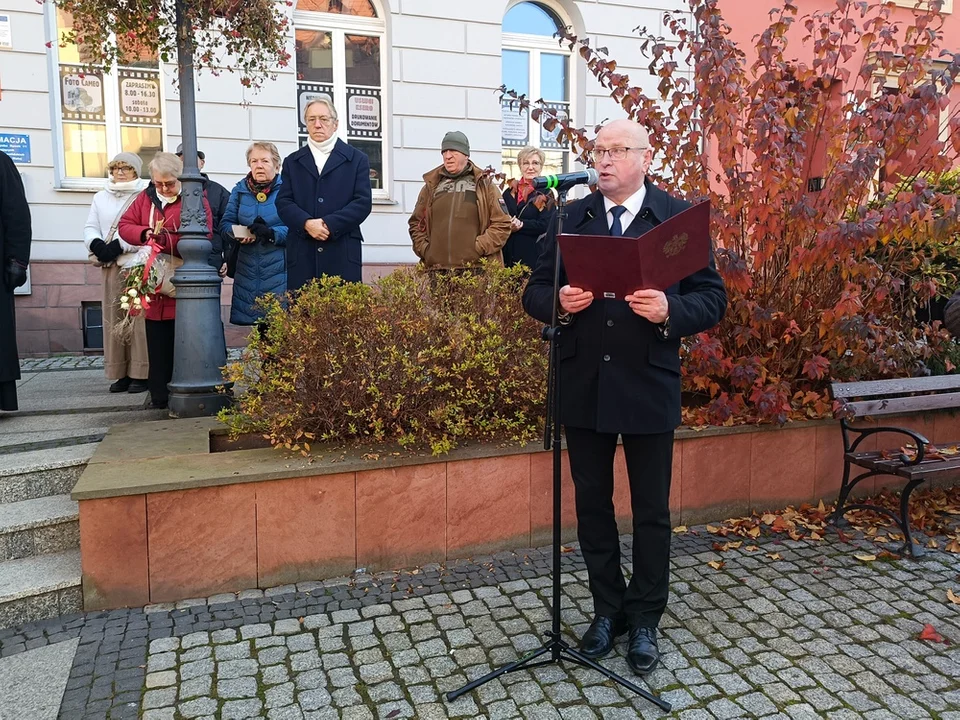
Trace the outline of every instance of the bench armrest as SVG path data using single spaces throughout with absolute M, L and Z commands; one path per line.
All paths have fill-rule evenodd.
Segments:
M 843 421 L 844 429 L 860 434 L 850 445 L 847 452 L 853 452 L 866 437 L 873 434 L 884 432 L 899 433 L 909 436 L 917 446 L 917 455 L 912 461 L 904 453 L 899 454 L 901 461 L 906 465 L 918 465 L 924 460 L 925 447 L 929 442 L 926 437 L 915 431 L 907 428 L 892 426 L 881 426 L 873 428 L 862 428 L 854 427 Z

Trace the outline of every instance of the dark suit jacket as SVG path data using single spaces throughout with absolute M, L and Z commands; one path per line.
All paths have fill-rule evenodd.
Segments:
M 680 424 L 680 338 L 707 330 L 721 321 L 728 303 L 724 286 L 712 258 L 709 266 L 667 289 L 670 333 L 662 339 L 657 326 L 633 313 L 626 301 L 595 298 L 587 309 L 574 315 L 571 324 L 561 327 L 559 354 L 561 386 L 561 423 L 605 433 L 654 434 L 671 431 Z M 525 311 L 542 322 L 550 323 L 554 300 L 553 285 L 556 246 L 555 227 L 548 229 L 541 254 L 523 294 Z M 636 238 L 690 205 L 669 195 L 646 181 L 646 195 L 640 211 L 624 234 Z M 565 232 L 594 235 L 609 235 L 602 195 L 599 191 L 568 206 Z M 560 287 L 568 283 L 561 261 Z
M 299 149 L 284 160 L 276 206 L 281 219 L 288 228 L 286 251 L 287 290 L 297 290 L 312 279 L 323 275 L 338 276 L 348 281 L 360 282 L 362 258 L 360 225 L 372 211 L 372 194 L 369 175 L 369 161 L 365 154 L 338 140 L 324 166 L 322 175 L 318 174 L 315 161 L 308 146 Z M 324 219 L 332 234 L 326 241 L 317 241 L 307 234 L 304 228 L 305 221 L 314 218 Z

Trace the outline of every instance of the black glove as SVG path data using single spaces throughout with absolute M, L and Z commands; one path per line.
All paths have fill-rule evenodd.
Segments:
M 107 262 L 104 256 L 104 252 L 107 244 L 100 238 L 96 238 L 91 241 L 90 248 L 91 253 L 101 262 Z
M 258 241 L 266 243 L 273 243 L 275 239 L 275 234 L 273 229 L 269 228 L 263 220 L 258 216 L 252 224 L 247 227 L 255 236 Z
M 25 284 L 27 280 L 27 266 L 14 258 L 10 258 L 6 263 L 5 274 L 5 281 L 7 290 L 11 292 L 15 289 Z
M 100 242 L 104 245 L 101 251 L 97 256 L 102 262 L 111 262 L 115 260 L 123 253 L 119 240 L 115 239 L 109 243 Z M 94 245 L 91 242 L 91 247 Z

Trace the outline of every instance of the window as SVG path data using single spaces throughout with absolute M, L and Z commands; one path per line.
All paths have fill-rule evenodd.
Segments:
M 55 101 L 59 107 L 55 123 L 58 133 L 57 165 L 62 186 L 83 187 L 106 178 L 106 165 L 113 156 L 122 151 L 135 153 L 142 158 L 145 166 L 163 146 L 163 98 L 159 65 L 156 56 L 147 49 L 126 41 L 125 63 L 109 72 L 91 67 L 88 54 L 81 45 L 70 44 L 60 47 L 61 40 L 72 27 L 72 16 L 58 7 L 55 12 L 52 51 L 55 55 L 56 66 Z
M 554 34 L 566 24 L 544 5 L 533 2 L 523 2 L 509 9 L 503 19 L 502 62 L 502 81 L 506 88 L 525 95 L 533 101 L 542 98 L 546 107 L 551 108 L 562 118 L 569 117 L 571 110 L 571 56 L 560 47 Z M 519 150 L 528 145 L 542 148 L 546 157 L 543 173 L 561 173 L 568 169 L 570 162 L 568 142 L 558 142 L 558 128 L 548 132 L 541 122 L 533 121 L 529 110 L 521 110 L 505 98 L 502 105 L 502 156 L 503 170 L 509 178 L 520 176 L 516 160 Z
M 930 4 L 930 0 L 893 0 L 896 5 L 922 11 L 926 11 Z M 941 11 L 946 14 L 952 13 L 953 7 L 953 0 L 943 0 Z
M 365 153 L 370 161 L 371 183 L 375 196 L 386 197 L 385 113 L 383 93 L 385 70 L 382 54 L 385 28 L 383 20 L 371 0 L 301 0 L 294 15 L 297 82 L 298 135 L 300 146 L 306 145 L 307 133 L 303 121 L 303 111 L 308 101 L 319 94 L 325 93 L 333 97 L 339 117 L 338 136 L 353 147 Z

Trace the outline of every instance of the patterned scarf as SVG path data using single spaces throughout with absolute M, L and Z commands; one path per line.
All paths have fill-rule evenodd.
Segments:
M 256 198 L 258 202 L 265 202 L 271 191 L 272 190 L 273 180 L 261 183 L 257 182 L 253 179 L 252 173 L 248 173 L 246 177 L 246 186 Z

